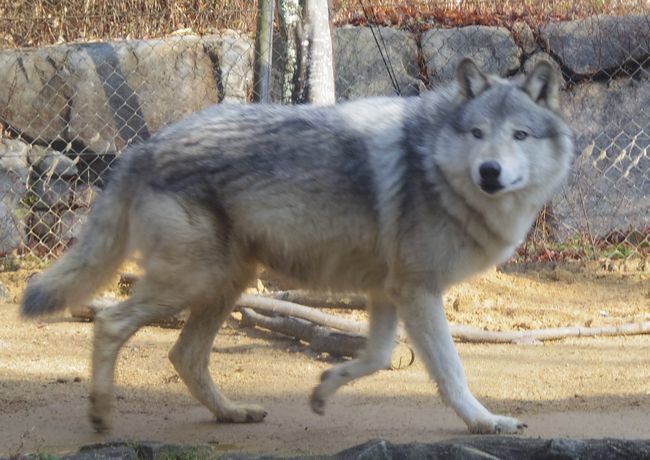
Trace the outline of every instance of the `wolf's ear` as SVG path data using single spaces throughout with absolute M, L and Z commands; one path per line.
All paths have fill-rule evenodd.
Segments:
M 461 96 L 466 100 L 479 96 L 484 91 L 490 86 L 487 78 L 474 62 L 474 61 L 468 58 L 464 58 L 458 65 L 456 72 L 456 78 L 459 85 Z
M 523 86 L 524 91 L 538 104 L 545 106 L 554 111 L 559 110 L 559 81 L 557 73 L 549 62 L 542 60 L 537 63 L 532 71 L 527 77 Z

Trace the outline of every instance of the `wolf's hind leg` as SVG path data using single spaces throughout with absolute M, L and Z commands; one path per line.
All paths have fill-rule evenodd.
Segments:
M 101 432 L 110 429 L 110 417 L 113 401 L 115 365 L 118 353 L 123 344 L 139 329 L 144 325 L 154 320 L 175 314 L 183 309 L 182 304 L 157 303 L 150 299 L 145 299 L 136 293 L 131 298 L 113 307 L 109 307 L 97 313 L 94 322 L 94 346 L 92 360 L 92 376 L 89 417 L 96 431 Z
M 397 324 L 397 316 L 395 306 L 384 298 L 377 296 L 371 296 L 370 303 L 370 313 L 369 328 L 366 346 L 360 356 L 348 362 L 337 365 L 324 372 L 321 377 L 321 382 L 313 391 L 310 402 L 312 410 L 320 415 L 324 414 L 326 400 L 337 391 L 337 389 L 353 380 L 373 373 L 389 366 L 395 343 Z
M 215 304 L 192 310 L 189 317 L 182 330 L 179 338 L 169 353 L 169 358 L 173 365 L 193 396 L 213 413 L 219 422 L 244 423 L 261 422 L 267 414 L 263 408 L 257 405 L 246 405 L 233 402 L 220 392 L 209 372 L 209 359 L 214 339 L 218 330 L 230 313 L 237 296 L 223 296 L 215 296 Z

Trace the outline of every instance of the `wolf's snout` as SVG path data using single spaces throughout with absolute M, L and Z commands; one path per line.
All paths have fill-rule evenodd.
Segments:
M 479 167 L 479 173 L 481 181 L 480 186 L 482 190 L 488 193 L 494 193 L 502 189 L 503 187 L 500 180 L 501 166 L 497 161 L 492 160 L 481 163 Z
M 481 164 L 479 168 L 479 172 L 482 180 L 493 181 L 498 179 L 501 172 L 501 167 L 499 163 L 495 161 L 488 161 Z

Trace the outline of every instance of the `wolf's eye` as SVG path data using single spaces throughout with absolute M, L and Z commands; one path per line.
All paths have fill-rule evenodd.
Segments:
M 477 128 L 473 128 L 471 131 L 472 136 L 477 139 L 482 139 L 483 137 L 483 133 L 481 129 Z
M 528 133 L 526 131 L 520 130 L 516 130 L 514 133 L 514 139 L 519 140 L 523 140 L 527 138 L 528 137 Z

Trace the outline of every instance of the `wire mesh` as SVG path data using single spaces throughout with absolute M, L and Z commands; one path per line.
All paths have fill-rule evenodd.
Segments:
M 253 91 L 257 3 L 240 0 L 135 1 L 37 0 L 29 2 L 0 2 L 0 256 L 8 257 L 31 254 L 43 259 L 57 255 L 73 242 L 91 204 L 110 177 L 111 166 L 127 145 L 145 140 L 164 125 L 216 102 L 250 103 L 258 97 Z M 569 184 L 543 211 L 517 256 L 526 259 L 594 258 L 633 260 L 642 268 L 648 267 L 650 248 L 650 7 L 647 1 L 588 2 L 544 1 L 499 2 L 422 0 L 391 2 L 378 0 L 348 1 L 330 1 L 337 101 L 375 95 L 413 95 L 448 81 L 460 56 L 472 57 L 487 70 L 507 77 L 527 72 L 538 58 L 550 60 L 563 75 L 563 110 L 577 137 L 577 157 Z M 300 14 L 301 1 L 279 0 L 274 29 L 271 100 L 278 103 L 302 103 L 308 98 L 305 71 L 305 27 L 301 20 L 280 14 L 293 5 Z

